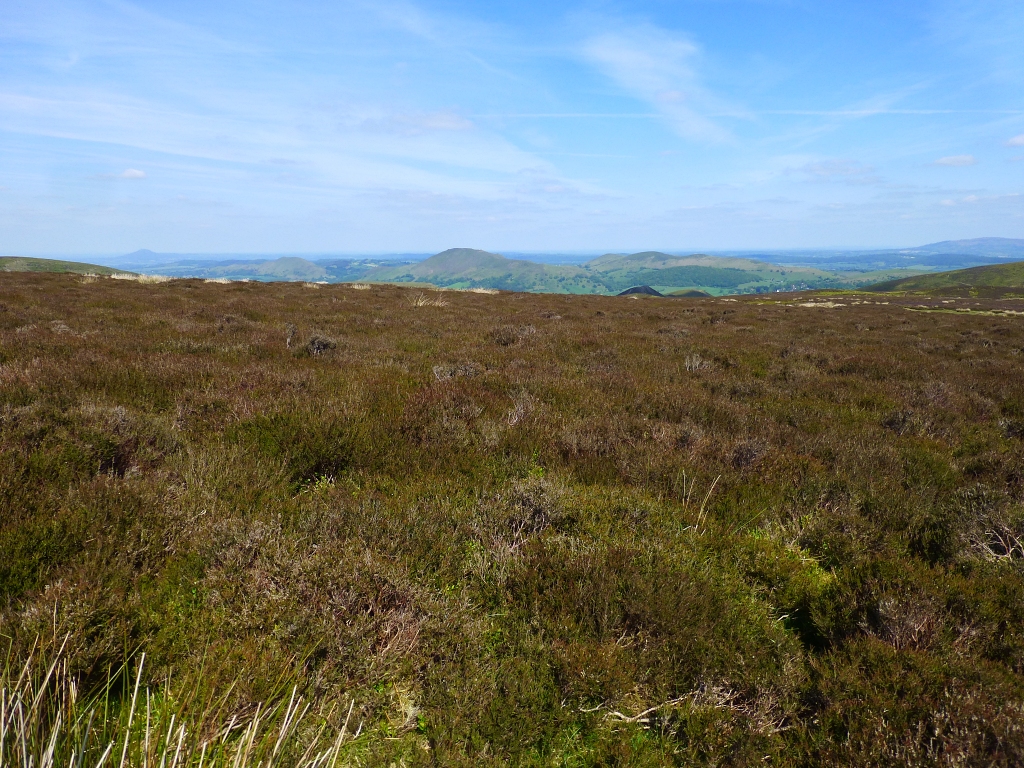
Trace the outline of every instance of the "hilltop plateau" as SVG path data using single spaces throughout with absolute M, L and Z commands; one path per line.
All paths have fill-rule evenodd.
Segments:
M 247 766 L 662 766 L 1021 765 L 1024 761 L 1024 620 L 1024 329 L 1018 300 L 833 292 L 685 298 L 441 291 L 399 285 L 121 280 L 9 271 L 0 280 L 0 635 L 4 636 L 0 760 L 4 765 Z M 448 269 L 501 271 L 505 263 L 459 252 L 437 261 Z M 661 255 L 633 259 L 645 270 Z

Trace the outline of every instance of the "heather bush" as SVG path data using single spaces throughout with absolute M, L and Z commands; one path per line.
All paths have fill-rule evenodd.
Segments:
M 122 281 L 12 272 L 0 282 L 0 628 L 6 658 L 0 678 L 0 762 L 23 765 L 478 765 L 1015 765 L 1024 753 L 1024 465 L 1017 426 L 1024 418 L 1024 382 L 1018 374 L 1024 330 L 996 299 L 972 299 L 970 312 L 927 312 L 947 305 L 864 295 L 823 308 L 784 294 L 725 301 L 449 292 L 437 296 L 395 286 Z

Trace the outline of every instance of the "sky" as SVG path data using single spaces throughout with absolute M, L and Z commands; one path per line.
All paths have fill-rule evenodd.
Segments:
M 705 250 L 912 246 L 941 240 L 989 236 L 1024 238 L 1024 4 L 1019 0 L 925 1 L 699 0 L 592 2 L 518 0 L 405 2 L 225 0 L 3 0 L 0 4 L 0 255 L 118 254 L 142 248 L 175 253 L 339 253 L 431 252 L 454 246 L 513 251 Z

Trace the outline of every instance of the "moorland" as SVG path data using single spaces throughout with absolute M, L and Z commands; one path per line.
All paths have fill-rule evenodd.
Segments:
M 673 299 L 433 290 L 393 285 L 118 280 L 91 276 L 15 272 L 0 274 L 0 634 L 4 643 L 0 751 L 3 765 L 782 765 L 1020 765 L 1024 760 L 1024 304 L 1016 299 L 857 292 Z

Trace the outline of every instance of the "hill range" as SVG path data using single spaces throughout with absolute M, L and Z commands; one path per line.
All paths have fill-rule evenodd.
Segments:
M 887 281 L 917 276 L 928 271 L 1024 259 L 1024 240 L 981 238 L 972 240 L 945 241 L 907 249 L 882 251 L 846 251 L 782 252 L 767 254 L 671 254 L 655 251 L 606 254 L 580 264 L 544 263 L 526 258 L 512 258 L 479 249 L 453 248 L 418 261 L 412 254 L 393 259 L 369 258 L 304 259 L 292 256 L 269 260 L 200 261 L 195 260 L 158 264 L 162 255 L 143 250 L 123 258 L 125 267 L 147 261 L 155 265 L 144 271 L 175 276 L 261 280 L 299 280 L 329 282 L 419 283 L 455 289 L 479 288 L 531 292 L 611 295 L 645 284 L 666 295 L 698 290 L 715 296 L 811 289 L 853 289 Z
M 858 250 L 825 250 L 811 249 L 778 251 L 764 250 L 740 252 L 729 254 L 765 262 L 795 266 L 826 267 L 833 270 L 846 271 L 861 271 L 904 268 L 910 269 L 949 270 L 1024 260 L 1024 239 L 986 237 L 980 238 L 943 241 L 910 248 Z
M 214 262 L 192 259 L 141 268 L 147 273 L 175 277 L 267 281 L 410 283 L 457 289 L 491 289 L 538 293 L 612 295 L 637 285 L 649 285 L 665 295 L 696 290 L 712 295 L 739 294 L 822 288 L 852 288 L 886 279 L 898 278 L 917 273 L 903 269 L 862 272 L 839 272 L 810 267 L 791 267 L 742 258 L 696 254 L 681 256 L 652 251 L 629 254 L 607 254 L 580 265 L 546 264 L 468 248 L 452 248 L 419 262 L 364 259 L 329 259 L 314 261 L 291 255 L 270 260 L 245 260 Z M 71 262 L 54 262 L 51 271 L 96 271 L 94 267 L 72 269 L 60 266 Z M 30 269 L 39 270 L 38 264 L 49 260 L 35 259 Z
M 294 256 L 265 259 L 228 258 L 216 261 L 182 254 L 160 254 L 144 250 L 119 258 L 108 267 L 42 259 L 2 259 L 0 269 L 11 271 L 62 271 L 110 274 L 120 265 L 150 274 L 211 279 L 269 281 L 409 283 L 456 289 L 492 289 L 539 293 L 614 295 L 637 286 L 648 286 L 664 295 L 683 295 L 697 290 L 714 296 L 816 289 L 931 290 L 965 290 L 932 273 L 952 267 L 972 267 L 951 280 L 969 283 L 977 275 L 1000 275 L 999 283 L 983 287 L 1004 291 L 1022 283 L 1007 259 L 1024 259 L 1024 240 L 983 238 L 974 240 L 947 241 L 896 252 L 788 252 L 795 264 L 777 263 L 781 254 L 767 254 L 761 259 L 743 255 L 675 254 L 651 251 L 628 254 L 608 253 L 580 264 L 546 263 L 468 248 L 453 248 L 421 260 L 411 258 L 338 258 L 310 259 Z M 831 253 L 833 268 L 823 268 Z M 835 269 L 836 258 L 845 268 Z
M 812 268 L 789 268 L 746 259 L 709 256 L 701 254 L 678 256 L 653 251 L 630 254 L 608 254 L 579 265 L 552 265 L 507 258 L 500 255 L 472 249 L 458 248 L 445 251 L 417 264 L 372 270 L 363 279 L 379 282 L 423 282 L 456 289 L 483 288 L 553 293 L 596 294 L 618 293 L 636 285 L 649 285 L 664 294 L 682 290 L 700 289 L 712 294 L 747 293 L 769 290 L 837 286 L 845 280 L 834 273 Z

